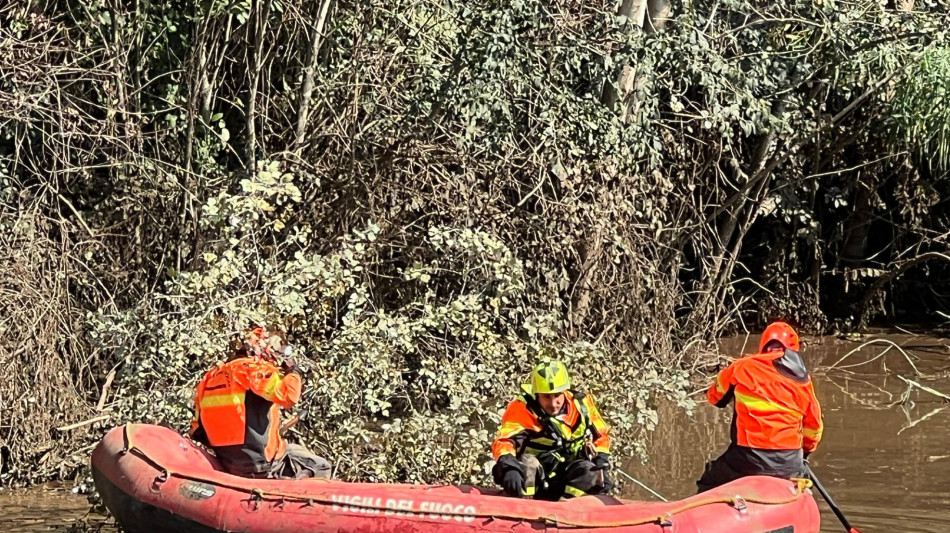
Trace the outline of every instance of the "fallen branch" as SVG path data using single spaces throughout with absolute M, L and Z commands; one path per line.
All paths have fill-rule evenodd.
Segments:
M 838 388 L 841 392 L 847 396 L 854 402 L 863 406 L 864 408 L 876 410 L 885 410 L 890 408 L 900 402 L 887 403 L 882 405 L 879 401 L 867 400 L 862 398 L 856 393 L 851 392 L 845 387 L 838 383 L 829 376 L 827 382 Z M 888 395 L 888 401 L 893 400 L 893 394 L 882 388 L 868 381 L 854 378 L 848 380 L 861 383 L 871 388 L 876 389 L 883 395 Z
M 939 413 L 947 409 L 947 407 L 945 406 L 934 409 L 922 417 L 909 423 L 908 425 L 900 429 L 896 434 L 899 435 L 906 430 L 914 427 L 920 423 L 929 419 Z
M 882 276 L 873 284 L 855 310 L 861 325 L 865 322 L 867 318 L 869 305 L 872 298 L 888 283 L 899 276 L 910 268 L 922 262 L 938 259 L 946 261 L 950 261 L 950 256 L 937 252 L 927 252 L 902 263 L 886 274 Z
M 846 366 L 839 368 L 851 368 L 869 363 L 882 357 L 893 348 L 896 348 L 905 358 L 911 366 L 916 375 L 920 377 L 921 373 L 913 362 L 911 356 L 898 345 L 892 341 L 885 339 L 873 339 L 862 344 L 856 348 L 850 351 L 833 364 L 826 368 L 830 369 L 834 369 L 843 361 L 853 354 L 859 351 L 868 345 L 884 343 L 890 346 L 875 357 L 864 362 Z
M 111 414 L 106 414 L 65 426 L 55 428 L 59 431 L 66 431 L 74 429 L 88 425 L 98 422 L 107 420 L 111 418 Z
M 910 388 L 916 387 L 923 391 L 938 397 L 942 399 L 947 402 L 950 402 L 950 395 L 945 394 L 926 386 L 898 375 L 898 379 L 899 378 L 906 383 L 912 387 Z

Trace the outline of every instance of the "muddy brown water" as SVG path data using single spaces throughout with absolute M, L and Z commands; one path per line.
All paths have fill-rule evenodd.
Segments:
M 816 390 L 822 405 L 825 429 L 822 443 L 810 459 L 813 470 L 854 527 L 865 533 L 950 533 L 950 402 L 915 390 L 904 405 L 896 405 L 909 386 L 897 376 L 903 376 L 950 395 L 950 339 L 891 334 L 870 336 L 856 342 L 832 337 L 808 338 L 802 354 L 815 379 Z M 662 426 L 647 439 L 651 458 L 647 465 L 636 461 L 625 465 L 629 473 L 667 498 L 680 498 L 695 492 L 695 482 L 705 462 L 718 456 L 728 444 L 731 409 L 718 409 L 703 403 L 691 418 L 670 405 L 660 406 Z M 889 345 L 879 342 L 850 355 L 834 369 L 827 368 L 870 339 L 884 339 L 902 346 L 924 377 L 918 378 L 905 357 L 895 348 L 875 360 Z M 723 340 L 720 353 L 737 355 L 754 351 L 757 338 Z M 845 530 L 821 500 L 822 532 L 837 532 Z M 645 490 L 637 489 L 630 494 L 637 499 L 652 498 Z M 696 394 L 695 399 L 704 401 L 704 394 Z
M 813 469 L 854 526 L 864 533 L 945 533 L 950 531 L 950 403 L 916 389 L 899 404 L 909 386 L 897 376 L 903 376 L 950 395 L 950 339 L 904 334 L 884 334 L 851 341 L 831 337 L 807 338 L 803 354 L 815 377 L 816 387 L 824 412 L 825 434 L 818 451 L 811 458 Z M 660 404 L 661 427 L 648 438 L 649 462 L 632 461 L 623 466 L 625 471 L 670 499 L 686 497 L 696 491 L 694 482 L 706 461 L 717 456 L 727 446 L 730 413 L 701 403 L 691 417 L 671 404 Z M 64 530 L 83 517 L 96 524 L 102 517 L 87 517 L 87 500 L 63 487 L 49 486 L 25 491 L 0 491 L 0 532 L 27 533 Z M 881 357 L 887 343 L 872 344 L 849 356 L 834 369 L 827 368 L 866 341 L 879 338 L 902 346 L 923 376 L 918 378 L 903 354 L 893 348 Z M 753 350 L 755 338 L 734 338 L 722 340 L 721 353 L 738 355 Z M 844 530 L 822 501 L 822 532 L 838 532 Z M 627 483 L 623 494 L 628 498 L 653 499 L 647 492 Z M 103 532 L 115 532 L 114 528 L 106 527 Z M 703 400 L 702 392 L 694 397 Z
M 85 497 L 74 494 L 68 487 L 58 484 L 52 484 L 23 491 L 0 491 L 0 531 L 7 533 L 27 533 L 53 531 L 65 531 L 88 512 L 90 506 Z

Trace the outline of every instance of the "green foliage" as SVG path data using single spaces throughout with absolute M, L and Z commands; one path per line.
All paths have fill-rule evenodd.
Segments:
M 210 250 L 197 270 L 184 272 L 168 282 L 165 289 L 127 313 L 90 319 L 98 324 L 95 335 L 105 346 L 128 346 L 116 410 L 121 420 L 146 420 L 184 428 L 192 413 L 194 383 L 206 369 L 225 356 L 229 337 L 256 323 L 279 323 L 289 329 L 300 355 L 310 365 L 303 405 L 311 414 L 302 427 L 309 443 L 340 463 L 345 478 L 424 482 L 485 482 L 483 467 L 503 405 L 514 395 L 540 347 L 555 341 L 544 317 L 524 306 L 522 264 L 505 245 L 484 231 L 435 226 L 427 230 L 428 261 L 406 269 L 402 277 L 416 286 L 416 296 L 404 306 L 384 310 L 373 305 L 370 288 L 361 274 L 380 231 L 373 223 L 344 237 L 336 252 L 324 255 L 310 253 L 312 233 L 303 231 L 277 238 L 279 223 L 301 203 L 293 177 L 270 163 L 252 179 L 242 180 L 240 192 L 213 197 L 203 206 Z M 604 408 L 619 435 L 618 452 L 639 452 L 636 435 L 658 423 L 653 406 L 657 394 L 666 394 L 689 406 L 684 372 L 659 372 L 648 362 L 612 356 L 591 344 L 581 343 L 568 346 L 562 355 L 581 383 L 604 389 Z M 438 295 L 436 287 L 449 284 L 460 287 L 458 292 Z M 247 245 L 253 243 L 276 243 L 273 247 Z
M 890 115 L 897 137 L 896 141 L 902 146 L 916 153 L 924 163 L 930 166 L 937 172 L 950 172 L 950 47 L 929 49 L 899 82 L 892 102 L 892 111 Z

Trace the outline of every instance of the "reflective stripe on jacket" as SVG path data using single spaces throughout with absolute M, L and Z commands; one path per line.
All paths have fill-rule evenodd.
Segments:
M 809 453 L 815 450 L 821 438 L 823 426 L 820 406 L 815 394 L 812 382 L 797 352 L 787 350 L 783 352 L 774 352 L 744 356 L 719 373 L 707 392 L 708 402 L 718 407 L 724 407 L 734 399 L 733 443 L 740 446 L 764 450 L 793 450 L 802 449 Z
M 585 448 L 589 442 L 597 453 L 609 453 L 610 439 L 607 426 L 596 406 L 592 395 L 566 391 L 565 407 L 560 414 L 553 416 L 545 414 L 534 396 L 526 389 L 521 396 L 509 404 L 504 414 L 492 447 L 492 454 L 496 460 L 507 453 L 519 457 L 525 453 L 533 455 L 553 455 L 560 462 L 588 458 L 585 454 Z
M 302 384 L 300 374 L 291 373 L 281 378 L 279 368 L 270 361 L 256 357 L 242 357 L 219 365 L 207 372 L 198 385 L 195 403 L 195 414 L 189 433 L 192 437 L 211 446 L 230 472 L 251 473 L 264 471 L 270 462 L 284 455 L 286 443 L 279 434 L 280 408 L 290 408 L 300 399 Z

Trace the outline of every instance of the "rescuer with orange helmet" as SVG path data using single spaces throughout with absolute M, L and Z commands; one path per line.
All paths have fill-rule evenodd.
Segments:
M 195 415 L 188 435 L 212 448 L 223 466 L 231 473 L 247 477 L 290 478 L 329 477 L 330 465 L 325 459 L 318 457 L 301 445 L 288 444 L 280 434 L 280 408 L 289 409 L 300 400 L 302 389 L 301 371 L 290 357 L 290 346 L 286 344 L 284 334 L 278 330 L 256 327 L 245 334 L 229 361 L 218 364 L 206 373 L 198 385 L 195 401 Z
M 566 499 L 587 494 L 606 494 L 613 486 L 608 476 L 610 444 L 607 426 L 600 414 L 591 395 L 571 390 L 571 382 L 565 365 L 559 361 L 547 359 L 537 364 L 531 374 L 531 383 L 522 385 L 522 392 L 518 398 L 508 404 L 492 447 L 492 454 L 496 461 L 492 471 L 495 481 L 511 496 L 549 500 Z
M 823 427 L 821 410 L 810 378 L 799 352 L 801 348 L 798 334 L 789 324 L 778 321 L 767 326 L 760 338 L 758 353 L 742 357 L 720 372 L 707 391 L 708 402 L 721 409 L 734 402 L 730 447 L 720 457 L 706 464 L 704 472 L 697 485 L 701 492 L 748 475 L 768 475 L 778 477 L 795 477 L 803 475 L 804 469 L 803 459 L 815 450 L 821 438 Z

